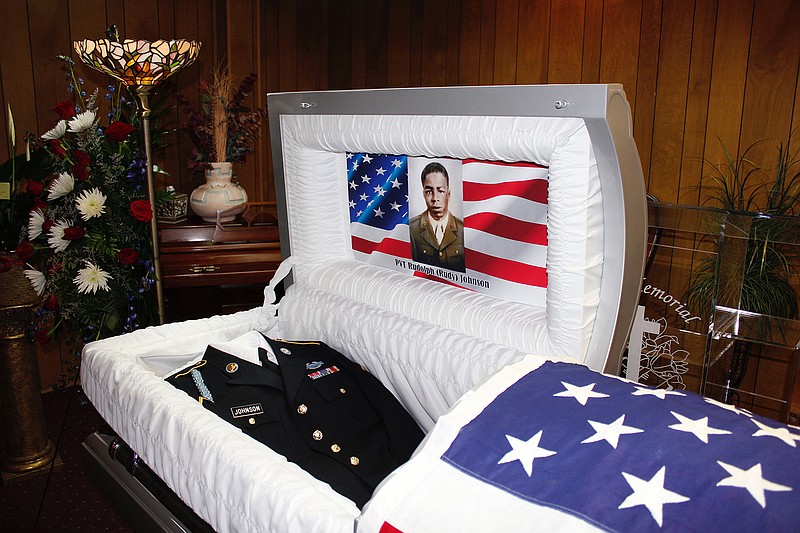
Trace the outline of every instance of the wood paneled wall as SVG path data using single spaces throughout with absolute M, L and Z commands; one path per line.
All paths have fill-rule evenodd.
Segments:
M 734 154 L 758 140 L 766 139 L 750 156 L 770 165 L 777 143 L 789 141 L 790 132 L 800 127 L 800 94 L 798 87 L 800 52 L 800 2 L 789 0 L 184 0 L 6 0 L 0 28 L 0 97 L 13 108 L 18 131 L 45 132 L 56 120 L 49 107 L 68 96 L 56 55 L 70 53 L 72 40 L 101 37 L 108 24 L 116 23 L 124 37 L 159 38 L 190 38 L 204 42 L 199 62 L 176 76 L 177 87 L 188 97 L 196 98 L 198 79 L 208 78 L 212 67 L 226 61 L 239 80 L 252 71 L 260 75 L 252 106 L 265 106 L 267 91 L 456 85 L 622 82 L 632 108 L 634 131 L 649 191 L 665 201 L 698 204 L 700 177 L 709 170 L 704 161 L 721 162 L 723 142 Z M 255 201 L 273 197 L 266 133 L 257 152 L 238 171 L 243 184 Z M 184 165 L 191 147 L 179 141 L 156 156 L 172 177 L 166 180 L 187 193 L 201 181 L 191 179 Z M 80 65 L 78 69 L 89 85 L 106 86 L 105 77 Z M 181 123 L 176 111 L 167 127 Z M 8 156 L 4 142 L 0 157 Z M 5 105 L 0 114 L 5 123 Z
M 789 140 L 791 131 L 800 129 L 800 2 L 793 0 L 135 0 L 4 0 L 0 25 L 0 119 L 6 124 L 6 104 L 12 105 L 19 138 L 28 130 L 42 134 L 56 123 L 50 107 L 68 97 L 57 54 L 71 54 L 72 40 L 102 37 L 107 26 L 117 24 L 124 38 L 188 38 L 203 42 L 199 62 L 174 77 L 178 88 L 189 99 L 197 99 L 197 81 L 208 78 L 213 67 L 226 62 L 238 80 L 255 71 L 259 77 L 250 105 L 265 107 L 267 92 L 330 89 L 460 85 L 622 82 L 631 105 L 634 133 L 649 191 L 663 201 L 696 204 L 701 201 L 701 176 L 710 172 L 708 164 L 722 162 L 721 142 L 736 154 L 758 140 L 767 140 L 749 154 L 753 160 L 772 165 L 777 144 Z M 252 200 L 271 200 L 274 196 L 266 126 L 258 150 L 236 171 Z M 172 145 L 156 154 L 157 162 L 172 175 L 164 181 L 187 193 L 203 181 L 191 178 L 185 166 L 191 146 L 176 138 Z M 106 77 L 77 65 L 88 89 L 107 86 Z M 172 129 L 181 123 L 181 113 L 173 111 L 166 126 Z M 0 161 L 8 157 L 7 143 L 0 143 Z

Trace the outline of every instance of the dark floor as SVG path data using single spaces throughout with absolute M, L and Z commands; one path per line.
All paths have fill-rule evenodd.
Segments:
M 42 395 L 46 423 L 51 441 L 58 446 L 57 455 L 63 464 L 58 468 L 38 476 L 15 480 L 0 487 L 0 530 L 12 532 L 57 531 L 107 531 L 128 532 L 135 531 L 128 526 L 99 489 L 87 475 L 84 453 L 81 444 L 89 434 L 104 427 L 104 423 L 78 387 L 62 391 L 49 392 Z

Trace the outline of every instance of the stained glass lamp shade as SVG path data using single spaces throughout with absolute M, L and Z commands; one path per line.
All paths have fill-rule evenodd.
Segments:
M 161 40 L 153 41 L 126 39 L 118 43 L 108 39 L 75 41 L 74 47 L 83 62 L 91 67 L 107 74 L 130 86 L 155 85 L 194 62 L 198 55 L 201 43 L 184 40 Z
M 147 182 L 149 200 L 155 213 L 155 196 L 149 118 L 151 112 L 148 102 L 148 95 L 154 86 L 194 62 L 198 56 L 201 43 L 185 40 L 160 40 L 152 41 L 128 39 L 120 41 L 105 39 L 75 41 L 74 48 L 81 60 L 89 66 L 114 78 L 133 89 L 139 100 L 139 110 L 142 120 L 147 167 Z M 155 214 L 151 220 L 151 235 L 156 282 L 157 300 L 159 316 L 162 324 L 165 318 L 164 298 L 158 246 L 158 230 Z

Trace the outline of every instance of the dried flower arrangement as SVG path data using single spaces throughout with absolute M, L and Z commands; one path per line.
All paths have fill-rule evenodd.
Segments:
M 187 122 L 179 129 L 187 134 L 193 145 L 193 157 L 187 164 L 193 170 L 205 170 L 214 162 L 228 162 L 235 163 L 245 161 L 247 155 L 255 150 L 255 146 L 265 114 L 263 109 L 252 110 L 243 103 L 252 91 L 257 78 L 254 73 L 249 74 L 234 91 L 234 78 L 226 68 L 218 67 L 213 71 L 211 83 L 200 81 L 200 107 L 195 106 L 182 95 L 176 92 L 175 96 L 179 106 L 187 112 Z

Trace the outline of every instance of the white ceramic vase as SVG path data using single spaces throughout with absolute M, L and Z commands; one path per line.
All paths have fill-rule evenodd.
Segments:
M 194 213 L 207 222 L 217 222 L 218 212 L 225 212 L 219 219 L 222 223 L 231 221 L 245 209 L 245 203 L 248 199 L 246 191 L 240 186 L 232 181 L 233 176 L 232 163 L 228 162 L 211 163 L 211 168 L 205 171 L 205 183 L 192 191 L 190 198 L 190 205 Z

